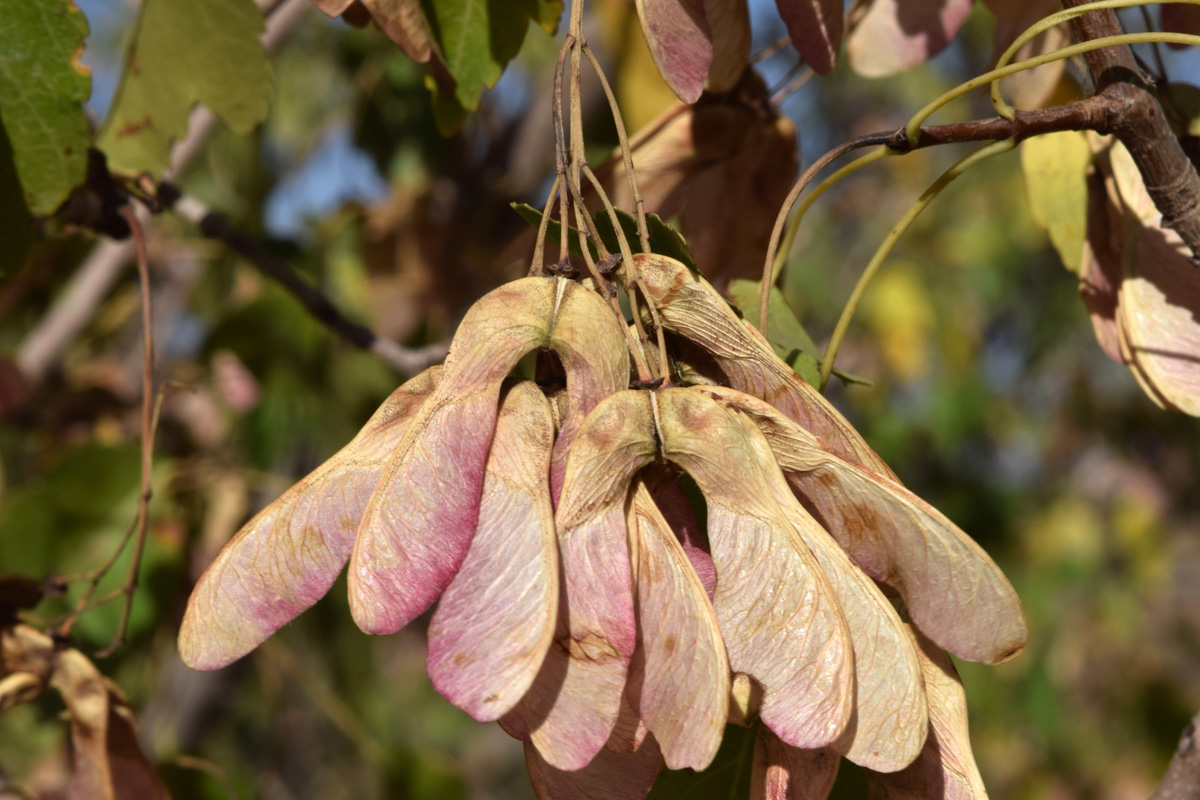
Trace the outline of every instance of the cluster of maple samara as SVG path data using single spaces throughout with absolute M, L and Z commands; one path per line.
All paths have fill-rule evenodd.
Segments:
M 952 522 L 905 488 L 841 415 L 790 368 L 705 280 L 670 258 L 645 253 L 634 264 L 670 338 L 675 376 L 669 387 L 631 389 L 630 353 L 621 321 L 589 281 L 531 276 L 502 286 L 476 303 L 461 324 L 444 365 L 430 369 L 398 388 L 346 447 L 251 520 L 209 566 L 190 599 L 180 636 L 182 658 L 195 669 L 216 669 L 242 656 L 325 594 L 349 560 L 349 599 L 355 622 L 370 634 L 394 633 L 440 599 L 428 629 L 428 673 L 435 687 L 453 704 L 525 741 L 530 774 L 540 797 L 643 798 L 662 768 L 703 770 L 713 760 L 728 722 L 761 721 L 752 787 L 756 797 L 824 797 L 842 756 L 868 768 L 889 797 L 985 796 L 970 750 L 961 686 L 943 649 L 972 661 L 1003 662 L 1023 648 L 1027 628 L 1017 595 L 991 559 Z M 510 376 L 523 356 L 540 349 L 558 378 L 535 382 Z M 684 484 L 703 494 L 707 526 L 699 526 Z

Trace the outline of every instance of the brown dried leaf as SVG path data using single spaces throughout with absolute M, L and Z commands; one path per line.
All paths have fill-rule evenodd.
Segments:
M 1161 8 L 1163 31 L 1200 35 L 1200 6 L 1165 3 Z M 1182 44 L 1170 44 L 1169 46 L 1175 49 L 1180 49 L 1187 46 Z
M 430 26 L 421 7 L 420 0 L 313 0 L 319 9 L 330 17 L 338 16 L 364 8 L 369 12 L 371 17 L 390 39 L 402 48 L 407 55 L 415 61 L 423 63 L 428 61 L 437 48 Z
M 133 715 L 121 695 L 105 681 L 93 664 L 77 650 L 65 650 L 58 654 L 51 683 L 61 693 L 70 716 L 73 772 L 67 795 L 68 800 L 166 800 L 168 794 L 152 764 L 147 760 L 137 744 Z
M 997 20 L 994 38 L 994 51 L 993 62 L 1005 51 L 1020 34 L 1037 22 L 1061 9 L 1060 0 L 983 0 Z M 1024 109 L 1039 108 L 1049 103 L 1066 70 L 1067 60 L 1059 60 L 1036 68 L 1018 73 L 1005 80 L 1010 85 L 1016 107 Z M 1070 43 L 1069 25 L 1065 23 L 1049 29 L 1028 42 L 1017 51 L 1011 62 L 1033 58 L 1060 48 Z
M 19 624 L 9 627 L 0 628 L 0 713 L 22 704 L 34 701 L 41 695 L 50 679 L 56 655 L 53 639 L 29 625 Z
M 720 288 L 734 279 L 760 275 L 776 211 L 785 198 L 795 178 L 798 162 L 794 125 L 771 110 L 764 82 L 753 70 L 747 70 L 731 92 L 719 95 L 705 94 L 694 107 L 681 104 L 671 108 L 633 138 L 631 145 L 646 210 L 667 219 L 679 217 L 681 231 L 701 272 Z M 618 156 L 599 172 L 616 204 L 631 207 L 623 165 Z

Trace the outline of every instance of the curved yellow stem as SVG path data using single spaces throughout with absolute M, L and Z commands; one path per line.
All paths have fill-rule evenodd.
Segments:
M 1015 140 L 1005 139 L 984 146 L 963 157 L 931 184 L 893 228 L 871 258 L 858 281 L 840 316 L 820 366 L 821 388 L 823 392 L 832 372 L 837 354 L 844 339 L 853 316 L 861 302 L 870 283 L 899 240 L 921 213 L 945 187 L 965 171 L 986 158 L 1011 150 L 1015 147 Z

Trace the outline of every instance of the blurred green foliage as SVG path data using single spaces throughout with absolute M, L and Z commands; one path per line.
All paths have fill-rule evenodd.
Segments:
M 1026 652 L 998 668 L 961 663 L 979 766 L 994 798 L 1120 798 L 1147 795 L 1161 775 L 1181 729 L 1200 704 L 1200 498 L 1194 487 L 1200 464 L 1194 421 L 1154 409 L 1125 370 L 1099 353 L 1074 282 L 1027 211 L 1017 154 L 987 161 L 948 189 L 902 241 L 852 327 L 838 365 L 873 382 L 871 387 L 831 383 L 830 395 L 907 484 L 972 534 L 999 562 L 1023 599 L 1032 631 Z M 423 618 L 394 637 L 368 637 L 352 625 L 341 580 L 329 596 L 240 663 L 211 675 L 191 672 L 178 661 L 173 639 L 192 580 L 246 518 L 342 445 L 404 376 L 337 339 L 277 286 L 176 218 L 162 215 L 151 224 L 158 320 L 156 378 L 170 381 L 156 452 L 150 534 L 127 646 L 100 667 L 127 692 L 141 719 L 143 740 L 177 798 L 456 798 L 531 798 L 521 747 L 493 725 L 480 726 L 436 695 L 424 674 Z M 354 29 L 312 13 L 303 17 L 274 61 L 275 97 L 265 125 L 246 137 L 219 129 L 180 182 L 185 191 L 226 212 L 354 317 L 409 345 L 442 340 L 471 301 L 524 269 L 533 238 L 508 202 L 542 203 L 554 160 L 547 95 L 555 46 L 532 26 L 508 75 L 456 135 L 442 139 L 422 73 L 375 29 Z M 0 373 L 0 573 L 84 574 L 106 561 L 134 516 L 138 492 L 139 336 L 135 276 L 127 269 L 45 376 L 31 385 L 12 384 Z M 866 169 L 830 192 L 809 214 L 783 277 L 783 294 L 817 344 L 823 344 L 863 263 L 910 202 L 959 154 L 925 151 Z M 977 14 L 963 40 L 931 65 L 889 80 L 865 81 L 844 68 L 807 84 L 788 106 L 809 152 L 862 132 L 893 127 L 951 83 L 985 69 L 991 23 Z M 0 367 L 6 367 L 47 317 L 87 251 L 85 234 L 76 233 L 0 263 Z M 325 203 L 294 242 L 269 238 L 263 229 L 267 211 L 305 170 L 332 184 L 340 170 L 317 163 L 324 142 L 342 128 L 387 183 L 387 199 Z M 0 771 L 38 788 L 62 786 L 65 731 L 53 699 L 0 714 Z M 105 646 L 116 627 L 119 603 L 83 615 L 72 634 L 85 653 Z M 655 77 L 621 67 L 621 97 L 653 97 Z M 47 600 L 31 614 L 48 621 L 70 609 L 84 587 L 74 583 L 65 598 Z M 862 772 L 844 762 L 834 797 L 864 797 Z M 629 37 L 596 35 L 593 45 L 623 65 Z M 595 112 L 588 121 L 597 152 L 612 144 L 611 123 Z M 0 198 L 12 198 L 15 178 L 0 140 Z M 947 120 L 986 112 L 980 97 L 943 112 Z M 101 594 L 119 585 L 129 564 L 125 554 L 99 588 Z M 746 743 L 731 734 L 722 749 L 736 762 Z M 677 797 L 678 776 L 669 776 L 654 796 Z M 610 18 L 630 10 L 597 3 Z M 782 31 L 756 31 L 763 44 Z

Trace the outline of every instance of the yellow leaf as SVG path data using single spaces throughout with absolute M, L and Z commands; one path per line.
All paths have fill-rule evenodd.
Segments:
M 1065 266 L 1077 274 L 1081 264 L 1083 243 L 1086 233 L 1087 200 L 1086 171 L 1091 161 L 1091 153 L 1084 135 L 1074 130 L 1035 137 L 1023 143 L 1021 150 L 1022 168 L 1025 176 L 1031 214 L 1037 224 L 1046 229 Z
M 879 276 L 871 293 L 868 297 L 864 311 L 872 327 L 879 335 L 883 356 L 890 370 L 902 381 L 909 381 L 922 376 L 928 371 L 930 334 L 935 324 L 933 311 L 929 304 L 926 292 L 912 270 L 898 264 Z

